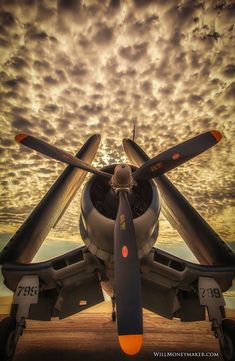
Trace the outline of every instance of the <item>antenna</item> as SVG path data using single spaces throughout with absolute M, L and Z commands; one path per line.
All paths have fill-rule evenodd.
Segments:
M 136 131 L 136 127 L 134 124 L 133 128 L 133 132 L 132 130 L 133 136 L 133 143 L 135 141 Z

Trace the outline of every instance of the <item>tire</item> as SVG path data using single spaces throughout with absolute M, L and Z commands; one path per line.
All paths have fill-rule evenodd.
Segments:
M 116 313 L 114 310 L 112 313 L 112 321 L 115 322 L 116 320 Z
M 225 339 L 224 345 L 220 344 L 221 351 L 223 355 L 225 361 L 234 361 L 235 359 L 235 321 L 228 319 L 224 319 L 222 322 L 222 328 L 224 335 L 224 341 Z
M 16 346 L 14 343 L 14 338 L 15 332 L 16 322 L 15 318 L 11 317 L 8 317 L 3 319 L 0 323 L 0 360 L 5 361 L 11 361 L 13 358 L 15 351 Z

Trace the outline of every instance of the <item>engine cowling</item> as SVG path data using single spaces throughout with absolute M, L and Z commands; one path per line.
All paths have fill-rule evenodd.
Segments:
M 109 184 L 109 180 L 95 175 L 87 182 L 83 190 L 81 206 L 80 229 L 81 235 L 83 240 L 90 252 L 105 262 L 113 261 L 114 243 L 114 228 L 115 220 L 118 208 L 118 196 L 111 188 Z M 132 192 L 128 196 L 133 215 L 138 250 L 140 258 L 149 253 L 157 238 L 159 225 L 158 219 L 160 210 L 160 201 L 157 189 L 153 181 L 139 181 L 137 185 L 132 188 Z M 112 165 L 103 168 L 103 170 L 112 174 L 116 165 Z M 131 166 L 133 172 L 137 168 Z

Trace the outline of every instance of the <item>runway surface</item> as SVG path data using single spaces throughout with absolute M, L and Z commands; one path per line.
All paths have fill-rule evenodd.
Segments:
M 105 361 L 134 360 L 138 361 L 165 360 L 213 360 L 222 361 L 223 359 L 216 339 L 211 335 L 209 322 L 205 322 L 183 323 L 177 320 L 172 321 L 164 319 L 148 311 L 144 311 L 144 344 L 142 350 L 137 356 L 129 357 L 124 355 L 119 347 L 117 336 L 116 325 L 111 319 L 111 306 L 110 302 L 105 302 L 69 318 L 62 320 L 56 319 L 50 322 L 27 321 L 27 327 L 19 342 L 14 361 Z M 175 352 L 185 352 L 198 353 L 193 357 L 176 357 Z M 172 352 L 171 356 L 157 355 L 153 353 L 157 353 Z M 216 355 L 209 356 L 208 354 L 204 356 L 198 352 L 211 353 L 212 351 Z M 233 311 L 232 316 L 235 315 Z

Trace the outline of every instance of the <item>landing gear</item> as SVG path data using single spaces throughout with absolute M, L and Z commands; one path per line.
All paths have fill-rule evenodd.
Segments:
M 116 317 L 115 304 L 115 296 L 114 296 L 111 298 L 112 302 L 112 321 L 115 322 L 116 321 Z
M 17 286 L 16 290 L 14 294 L 12 306 L 11 311 L 11 316 L 4 319 L 0 322 L 0 361 L 10 361 L 13 359 L 15 351 L 19 338 L 23 333 L 26 326 L 26 319 L 29 318 L 29 312 L 31 304 L 38 304 L 39 284 L 39 280 L 38 276 L 30 275 L 32 276 L 23 276 L 19 282 Z
M 222 322 L 222 337 L 219 337 L 219 340 L 221 351 L 223 355 L 225 361 L 231 361 L 235 360 L 235 321 L 228 319 L 224 319 Z
M 23 317 L 18 323 L 16 320 L 13 316 L 9 316 L 11 317 L 4 318 L 0 323 L 0 360 L 5 361 L 10 361 L 14 358 L 15 351 L 19 337 L 22 335 L 25 327 L 25 320 Z
M 17 342 L 16 337 L 16 321 L 14 317 L 10 316 L 11 317 L 4 318 L 0 323 L 0 359 L 4 361 L 10 361 L 12 360 L 14 355 Z
M 209 319 L 211 321 L 212 331 L 215 337 L 218 339 L 221 351 L 223 355 L 224 361 L 235 361 L 235 321 L 228 319 L 224 319 L 225 315 L 224 309 L 225 303 L 222 293 L 219 286 L 215 280 L 211 278 L 200 277 L 198 287 L 199 285 L 199 292 L 200 304 L 207 307 Z

